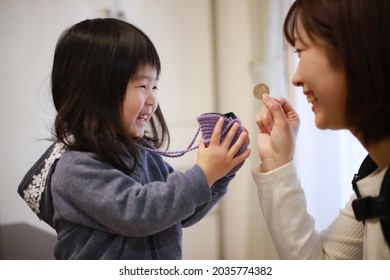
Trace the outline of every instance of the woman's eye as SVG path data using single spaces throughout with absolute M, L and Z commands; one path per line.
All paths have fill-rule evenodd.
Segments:
M 303 50 L 295 48 L 294 50 L 294 54 L 295 52 L 298 56 L 299 58 L 301 54 L 301 52 Z

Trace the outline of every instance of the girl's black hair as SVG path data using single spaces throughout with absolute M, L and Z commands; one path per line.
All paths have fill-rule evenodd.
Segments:
M 58 41 L 55 50 L 51 80 L 52 95 L 57 114 L 54 126 L 54 133 L 56 138 L 75 150 L 86 151 L 96 153 L 103 160 L 121 170 L 133 170 L 137 161 L 136 143 L 140 139 L 134 139 L 124 126 L 122 119 L 122 105 L 129 80 L 134 77 L 139 67 L 150 65 L 156 68 L 158 77 L 161 70 L 159 55 L 150 39 L 138 28 L 131 24 L 117 19 L 108 18 L 83 20 L 63 32 Z M 150 122 L 149 130 L 145 134 L 144 138 L 159 148 L 165 143 L 169 147 L 169 132 L 159 105 Z M 131 166 L 123 160 L 124 144 L 135 159 Z M 73 140 L 69 141 L 70 134 Z

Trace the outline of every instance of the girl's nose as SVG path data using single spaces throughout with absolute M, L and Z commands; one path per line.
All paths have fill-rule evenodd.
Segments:
M 151 106 L 157 103 L 157 98 L 156 94 L 152 91 L 151 91 L 147 98 L 145 103 L 150 106 Z

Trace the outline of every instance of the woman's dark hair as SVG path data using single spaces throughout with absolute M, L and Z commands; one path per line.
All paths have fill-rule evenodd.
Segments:
M 126 22 L 115 19 L 106 18 L 86 20 L 76 24 L 63 32 L 58 41 L 55 50 L 51 80 L 53 101 L 57 112 L 54 128 L 56 138 L 75 150 L 94 152 L 111 165 L 122 170 L 132 170 L 137 160 L 136 143 L 140 139 L 134 139 L 129 133 L 122 122 L 122 106 L 129 80 L 133 78 L 140 66 L 150 65 L 156 68 L 159 76 L 161 68 L 159 56 L 152 42 L 141 30 Z M 159 148 L 165 143 L 169 147 L 169 133 L 159 105 L 150 122 L 149 130 L 145 134 L 144 138 Z M 130 167 L 123 159 L 124 143 L 134 157 L 134 161 Z M 71 142 L 68 138 L 69 134 L 74 138 Z
M 330 61 L 335 68 L 344 69 L 347 83 L 347 98 L 346 119 L 348 127 L 362 135 L 366 145 L 390 136 L 390 116 L 389 112 L 390 96 L 390 0 L 377 0 L 373 1 L 361 0 L 297 0 L 292 5 L 284 21 L 284 34 L 286 41 L 294 47 L 295 42 L 294 38 L 298 17 L 310 39 L 317 44 L 325 47 Z

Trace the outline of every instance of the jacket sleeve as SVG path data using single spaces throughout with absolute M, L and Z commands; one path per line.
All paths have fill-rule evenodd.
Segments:
M 214 199 L 211 195 L 205 176 L 199 167 L 195 166 L 186 172 L 173 172 L 164 180 L 143 184 L 131 177 L 93 157 L 77 157 L 77 154 L 65 153 L 58 163 L 52 179 L 52 185 L 53 201 L 56 211 L 54 219 L 59 220 L 63 219 L 76 224 L 80 224 L 108 232 L 128 236 L 145 236 L 153 234 L 180 222 L 194 213 L 198 207 Z
M 297 176 L 294 162 L 292 161 L 286 165 L 270 172 L 266 173 L 260 173 L 258 166 L 252 169 L 252 175 L 257 186 L 259 202 L 271 237 L 278 253 L 279 258 L 284 259 L 352 259 L 361 258 L 362 254 L 362 245 L 363 225 L 355 220 L 353 214 L 350 201 L 343 210 L 341 210 L 339 215 L 328 228 L 320 233 L 315 230 L 315 222 L 312 216 L 307 212 L 305 195 Z
M 210 189 L 211 193 L 211 200 L 204 204 L 198 207 L 197 208 L 195 213 L 181 222 L 183 227 L 188 227 L 193 225 L 199 221 L 216 205 L 227 192 L 229 183 L 235 176 L 236 175 L 232 175 L 221 178 L 212 185 Z

